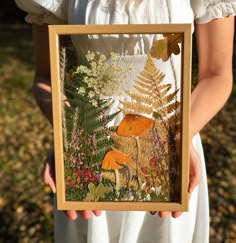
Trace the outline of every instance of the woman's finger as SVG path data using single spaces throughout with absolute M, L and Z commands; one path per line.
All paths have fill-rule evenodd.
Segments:
M 99 211 L 95 210 L 94 212 L 93 210 L 93 214 L 98 217 L 99 216 L 101 215 L 101 211 Z
M 87 219 L 91 218 L 92 214 L 91 211 L 85 210 L 81 211 L 78 211 L 78 212 L 83 218 Z
M 164 218 L 170 215 L 171 212 L 159 212 L 159 217 Z
M 72 210 L 67 210 L 69 211 L 65 211 L 66 214 L 71 220 L 75 220 L 77 217 L 77 212 Z
M 183 213 L 184 212 L 172 212 L 172 216 L 173 218 L 177 218 L 181 216 Z
M 54 158 L 53 154 L 50 154 L 45 161 L 44 164 L 43 179 L 45 184 L 49 185 L 49 186 L 53 192 L 54 193 L 56 193 L 55 177 L 54 164 Z
M 200 159 L 197 152 L 196 151 L 192 145 L 190 152 L 190 171 L 189 186 L 188 190 L 190 194 L 191 194 L 196 187 L 200 183 L 201 179 L 201 164 Z

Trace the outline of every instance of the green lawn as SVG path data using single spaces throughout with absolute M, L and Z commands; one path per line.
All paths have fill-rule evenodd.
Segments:
M 0 176 L 1 180 L 0 187 L 0 218 L 1 222 L 0 233 L 0 242 L 52 242 L 52 198 L 48 188 L 42 184 L 42 174 L 43 160 L 52 147 L 52 131 L 37 107 L 31 93 L 31 87 L 34 65 L 33 46 L 30 26 L 24 25 L 5 26 L 0 26 L 0 134 Z M 222 111 L 218 114 L 202 132 L 203 143 L 205 148 L 211 209 L 211 243 L 223 242 L 227 243 L 236 241 L 236 176 L 236 148 L 233 142 L 236 138 L 236 114 L 235 110 L 236 104 L 236 85 L 229 101 Z M 194 52 L 194 78 L 196 80 L 196 56 Z

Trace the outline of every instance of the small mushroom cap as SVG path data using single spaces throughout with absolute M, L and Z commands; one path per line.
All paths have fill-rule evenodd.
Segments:
M 120 165 L 122 164 L 126 164 L 131 162 L 131 158 L 130 157 L 126 155 L 121 152 L 114 150 L 110 151 L 105 155 L 105 156 L 103 160 L 102 167 L 103 169 L 108 170 L 114 170 L 124 168 Z

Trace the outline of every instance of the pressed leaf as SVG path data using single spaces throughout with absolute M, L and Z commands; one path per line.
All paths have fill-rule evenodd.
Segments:
M 97 187 L 95 184 L 91 183 L 90 182 L 88 186 L 89 192 L 85 200 L 88 201 L 98 201 L 100 199 L 104 199 L 105 197 L 105 193 L 107 193 L 111 191 L 112 189 L 108 187 L 105 187 L 101 182 Z
M 123 168 L 124 167 L 120 165 L 122 164 L 126 164 L 131 162 L 131 158 L 123 153 L 122 153 L 118 151 L 112 150 L 113 151 L 109 151 L 105 156 L 103 160 L 102 167 L 102 169 L 109 170 L 115 170 Z
M 174 34 L 164 34 L 164 39 L 154 41 L 153 46 L 150 52 L 151 56 L 158 59 L 162 59 L 163 61 L 167 61 L 171 55 L 172 54 L 178 55 L 180 52 L 179 42 L 180 43 L 182 43 L 183 37 L 183 35 L 178 33 Z
M 151 127 L 154 121 L 153 120 L 153 119 L 145 117 L 145 116 L 134 114 L 127 114 L 121 122 L 117 129 L 117 134 L 120 136 L 139 136 L 141 135 Z

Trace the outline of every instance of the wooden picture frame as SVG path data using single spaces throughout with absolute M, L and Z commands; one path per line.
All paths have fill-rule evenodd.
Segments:
M 57 209 L 62 210 L 117 210 L 146 211 L 188 211 L 189 149 L 189 128 L 190 106 L 192 29 L 191 24 L 154 24 L 148 25 L 49 25 L 53 115 L 57 203 Z M 130 98 L 123 101 L 119 93 L 119 112 L 107 113 L 107 106 L 113 105 L 111 96 L 104 95 L 105 91 L 101 89 L 96 93 L 97 87 L 89 84 L 86 80 L 98 79 L 95 73 L 103 70 L 108 94 L 112 90 L 119 89 L 119 82 L 134 75 L 129 73 L 139 65 L 139 61 L 132 64 L 135 55 L 130 50 L 121 69 L 119 65 L 120 61 L 127 53 L 127 48 L 133 50 L 139 46 L 137 58 L 145 56 L 144 67 L 136 71 L 132 86 L 133 90 L 128 87 L 124 94 Z M 66 61 L 71 57 L 65 54 L 70 47 L 60 47 L 64 44 L 60 39 L 69 36 L 79 47 L 84 46 L 82 62 L 87 64 L 77 64 L 66 69 Z M 99 117 L 93 120 L 104 129 L 94 128 L 93 132 L 87 131 L 94 125 L 86 112 L 95 116 L 95 109 L 99 110 Z M 117 124 L 108 127 L 109 122 L 119 113 L 122 117 Z M 154 88 L 148 90 L 150 78 L 155 84 Z M 152 39 L 151 45 L 148 50 L 144 41 Z M 163 66 L 167 73 L 160 70 L 158 65 Z M 142 110 L 143 103 L 146 108 L 143 115 Z M 105 153 L 103 143 L 108 144 Z M 148 115 L 147 106 L 152 110 Z M 122 48 L 122 53 L 114 53 Z M 173 73 L 168 76 L 169 69 Z M 129 68 L 127 63 L 134 65 Z M 103 55 L 103 49 L 108 51 Z M 96 66 L 95 71 L 92 64 Z

